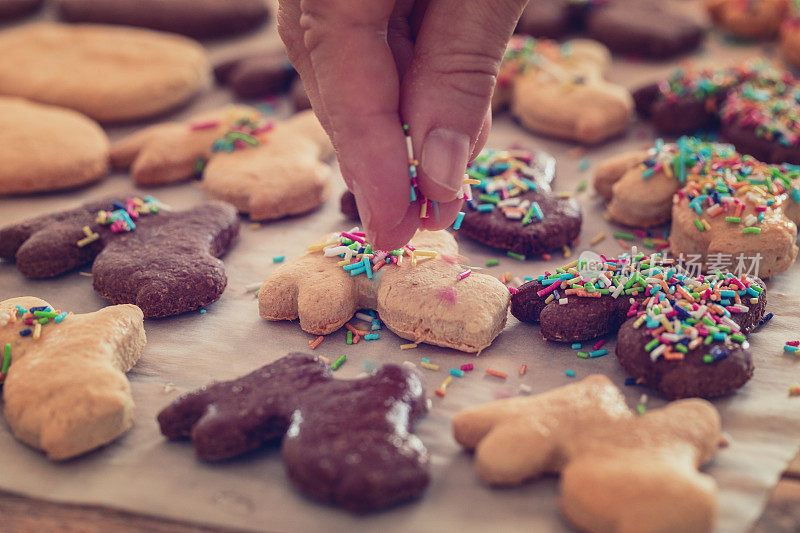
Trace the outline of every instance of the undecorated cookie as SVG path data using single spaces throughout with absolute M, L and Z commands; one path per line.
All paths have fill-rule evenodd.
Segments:
M 547 153 L 522 150 L 484 150 L 469 166 L 467 172 L 470 178 L 480 180 L 479 184 L 472 185 L 472 199 L 468 201 L 459 232 L 484 244 L 529 257 L 571 244 L 579 235 L 582 221 L 581 208 L 574 199 L 561 197 L 551 191 L 550 185 L 555 173 L 555 159 Z
M 417 373 L 403 366 L 383 365 L 371 376 L 349 381 L 333 379 L 330 367 L 310 355 L 293 353 L 233 381 L 214 383 L 179 398 L 158 415 L 161 432 L 170 439 L 190 438 L 199 457 L 206 460 L 221 460 L 259 448 L 276 439 L 282 439 L 281 449 L 288 477 L 307 496 L 357 512 L 371 511 L 418 496 L 429 484 L 428 454 L 422 442 L 410 432 L 427 411 L 423 385 Z
M 65 21 L 72 22 L 117 24 L 142 27 L 171 32 L 202 38 L 241 33 L 261 26 L 268 19 L 269 11 L 265 0 L 71 0 L 58 0 L 57 6 L 60 17 Z
M 798 15 L 784 22 L 781 28 L 780 36 L 781 34 L 780 44 L 781 50 L 787 60 L 796 67 L 800 67 L 800 13 Z
M 364 235 L 356 229 L 331 235 L 297 259 L 278 268 L 264 281 L 259 292 L 259 313 L 262 318 L 273 321 L 299 319 L 301 328 L 315 335 L 326 335 L 343 327 L 359 309 L 375 309 L 386 326 L 401 338 L 452 348 L 466 352 L 479 352 L 488 347 L 505 326 L 509 299 L 509 290 L 493 276 L 475 272 L 459 263 L 457 243 L 447 231 L 419 231 L 404 249 L 389 252 L 373 250 L 364 240 Z
M 199 309 L 218 300 L 226 287 L 227 279 L 222 261 L 217 259 L 231 248 L 238 234 L 239 218 L 234 208 L 223 202 L 213 201 L 182 212 L 164 212 L 154 199 L 125 198 L 119 197 L 92 202 L 75 209 L 44 215 L 0 229 L 0 258 L 15 261 L 19 271 L 28 278 L 44 278 L 56 276 L 86 264 L 92 264 L 93 286 L 98 294 L 114 303 L 133 303 L 139 306 L 147 318 L 159 318 Z
M 509 44 L 501 66 L 492 104 L 495 110 L 510 105 L 513 114 L 524 127 L 534 132 L 589 144 L 597 143 L 624 132 L 629 127 L 634 107 L 632 97 L 625 88 L 606 81 L 604 77 L 611 60 L 608 50 L 597 42 L 586 40 L 575 40 L 560 44 L 553 41 L 539 40 L 528 37 L 514 36 Z
M 619 389 L 605 376 L 593 375 L 579 382 L 533 396 L 504 399 L 458 412 L 453 421 L 454 438 L 463 448 L 475 451 L 475 469 L 485 483 L 501 486 L 517 485 L 548 473 L 560 473 L 560 507 L 567 519 L 580 530 L 594 533 L 676 531 L 691 533 L 704 533 L 714 529 L 717 513 L 717 489 L 713 478 L 697 470 L 715 456 L 721 438 L 720 415 L 711 403 L 698 399 L 681 400 L 639 416 L 629 409 Z
M 129 383 L 125 376 L 138 360 L 146 342 L 142 311 L 134 305 L 109 306 L 93 313 L 79 314 L 56 309 L 39 298 L 23 297 L 0 301 L 0 347 L 4 348 L 5 361 L 0 376 L 6 375 L 3 385 L 4 413 L 9 426 L 16 437 L 30 446 L 44 451 L 51 460 L 65 460 L 88 452 L 113 441 L 129 429 L 133 422 L 134 406 Z
M 109 141 L 104 131 L 94 121 L 72 110 L 37 104 L 16 98 L 0 97 L 0 195 L 21 194 L 37 192 L 47 192 L 73 188 L 97 181 L 106 174 L 109 154 Z
M 516 31 L 538 37 L 560 38 L 573 31 L 577 31 L 604 44 L 615 53 L 643 56 L 650 59 L 664 59 L 688 52 L 698 47 L 704 36 L 704 28 L 695 20 L 684 15 L 667 2 L 660 0 L 539 0 L 530 2 L 523 13 Z
M 116 143 L 111 152 L 112 164 L 118 168 L 130 168 L 134 180 L 138 185 L 151 186 L 186 180 L 199 173 L 202 177 L 202 187 L 211 198 L 227 201 L 254 220 L 270 220 L 304 213 L 316 208 L 324 201 L 329 192 L 332 169 L 326 162 L 333 155 L 333 146 L 313 112 L 307 111 L 298 114 L 283 122 L 273 123 L 254 109 L 244 106 L 229 106 L 197 117 L 188 123 L 167 123 L 149 127 Z
M 800 170 L 790 167 L 765 164 L 749 156 L 742 156 L 729 145 L 703 142 L 695 138 L 682 137 L 675 143 L 658 143 L 649 150 L 620 155 L 601 163 L 595 174 L 595 187 L 600 194 L 609 198 L 608 213 L 612 220 L 631 226 L 649 227 L 671 221 L 670 246 L 674 255 L 695 256 L 704 263 L 712 256 L 719 254 L 753 256 L 760 253 L 759 276 L 766 278 L 783 271 L 791 266 L 799 250 L 795 243 L 800 212 Z
M 210 80 L 210 65 L 204 49 L 196 42 L 176 35 L 147 30 L 100 25 L 77 25 L 41 23 L 21 26 L 3 31 L 0 35 L 0 94 L 23 97 L 40 102 L 74 109 L 101 122 L 116 122 L 146 118 L 172 109 L 186 102 L 207 86 Z
M 706 7 L 715 24 L 729 33 L 738 37 L 749 39 L 759 39 L 774 38 L 777 34 L 781 24 L 789 12 L 788 0 L 706 0 Z
M 766 303 L 765 285 L 759 278 L 743 275 L 738 278 L 730 273 L 703 276 L 683 268 L 657 254 L 646 256 L 641 253 L 634 257 L 624 255 L 617 258 L 582 257 L 562 273 L 546 273 L 521 286 L 511 299 L 511 313 L 522 322 L 539 322 L 542 336 L 549 341 L 568 342 L 582 341 L 619 331 L 616 352 L 621 365 L 634 377 L 671 399 L 694 396 L 715 397 L 735 391 L 753 376 L 753 363 L 745 335 L 757 325 L 764 314 Z M 582 352 L 584 357 L 605 356 L 605 349 Z

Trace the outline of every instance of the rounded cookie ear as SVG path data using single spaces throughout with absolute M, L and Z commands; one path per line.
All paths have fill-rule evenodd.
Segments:
M 359 297 L 356 280 L 338 267 L 336 272 L 310 277 L 299 286 L 297 301 L 299 318 L 301 327 L 304 331 L 317 335 L 326 335 L 339 329 L 352 318 L 355 313 L 362 305 L 359 301 Z
M 552 429 L 540 424 L 522 422 L 518 417 L 514 417 L 493 428 L 477 446 L 475 468 L 482 480 L 488 483 L 504 485 L 519 484 L 544 472 L 552 470 L 557 466 L 558 443 Z
M 596 167 L 593 179 L 593 185 L 598 194 L 607 200 L 611 199 L 613 195 L 613 186 L 625 175 L 627 171 L 642 163 L 647 158 L 647 153 L 643 151 L 625 153 L 612 157 L 603 161 Z
M 110 161 L 113 168 L 120 169 L 126 169 L 133 165 L 140 153 L 151 140 L 162 132 L 169 131 L 169 129 L 180 125 L 176 123 L 165 123 L 148 127 L 134 133 L 114 143 L 111 149 L 110 156 Z

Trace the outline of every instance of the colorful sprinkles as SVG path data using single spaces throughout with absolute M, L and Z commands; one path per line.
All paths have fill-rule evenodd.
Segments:
M 35 341 L 40 339 L 46 325 L 51 324 L 61 324 L 70 314 L 47 306 L 38 306 L 27 309 L 17 304 L 10 312 L 0 312 L 0 327 L 5 327 L 14 324 L 21 326 L 18 332 L 19 336 Z M 12 352 L 13 346 L 10 341 L 3 344 L 2 357 L 0 364 L 0 385 L 4 381 L 12 361 Z

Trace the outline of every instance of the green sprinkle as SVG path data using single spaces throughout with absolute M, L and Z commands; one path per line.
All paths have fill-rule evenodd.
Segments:
M 526 257 L 522 254 L 517 253 L 512 251 L 508 251 L 507 254 L 508 257 L 521 261 L 525 261 Z
M 738 223 L 737 224 L 741 222 L 741 217 L 727 216 L 726 215 L 725 219 L 727 222 L 736 223 Z
M 753 227 L 747 227 L 743 228 L 742 232 L 746 234 L 757 234 L 762 232 L 761 228 Z
M 586 190 L 588 183 L 585 179 L 578 184 L 578 185 L 576 189 L 579 192 Z M 800 194 L 798 195 L 799 197 L 800 195 Z
M 614 232 L 614 238 L 623 240 L 630 241 L 634 240 L 635 238 L 634 234 L 626 232 L 621 232 L 617 231 L 619 232 Z
M 2 368 L 0 368 L 0 373 L 7 374 L 11 361 L 11 343 L 5 343 L 4 353 L 4 357 L 2 365 Z
M 729 337 L 734 341 L 740 343 L 744 342 L 746 339 L 745 335 L 740 334 L 736 333 L 738 334 L 733 334 Z
M 585 352 L 578 351 L 576 354 L 579 358 L 587 359 L 589 358 L 589 354 Z M 568 373 L 567 375 L 569 375 Z
M 660 342 L 659 340 L 654 338 L 649 343 L 645 345 L 645 350 L 648 352 L 652 351 Z
M 636 405 L 636 410 L 639 415 L 644 415 L 646 412 L 646 408 L 644 404 L 640 403 Z
M 346 354 L 342 354 L 331 366 L 331 368 L 333 371 L 337 370 L 345 363 L 346 359 Z
M 403 124 L 402 127 L 404 132 L 408 132 L 409 130 L 409 125 L 407 124 Z
M 55 318 L 59 314 L 54 312 L 40 311 L 34 311 L 33 316 L 38 317 Z
M 486 261 L 486 265 L 487 267 L 496 266 L 499 264 L 499 260 L 497 259 L 490 259 Z
M 483 202 L 487 202 L 492 204 L 496 204 L 500 201 L 499 197 L 495 195 L 485 194 L 480 194 L 478 198 Z
M 346 343 L 347 345 L 351 345 L 353 342 L 353 335 L 352 331 L 348 330 L 346 336 Z
M 683 353 L 688 353 L 688 348 L 683 344 L 679 343 L 674 345 L 675 349 Z
M 702 232 L 703 231 L 705 231 L 705 228 L 699 219 L 695 218 L 694 221 L 694 223 L 698 230 Z
M 569 369 L 565 371 L 565 375 L 568 377 L 575 377 L 575 372 L 576 371 Z
M 709 364 L 707 363 L 711 363 L 714 361 L 714 357 L 712 355 L 708 354 L 707 354 L 703 356 L 703 362 Z
M 43 325 L 48 323 L 49 321 L 49 319 L 45 317 L 43 317 L 39 319 L 38 322 Z

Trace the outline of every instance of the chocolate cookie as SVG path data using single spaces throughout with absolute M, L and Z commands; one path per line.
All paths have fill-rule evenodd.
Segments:
M 43 2 L 43 0 L 0 0 L 0 19 L 17 17 L 33 11 L 39 8 Z
M 340 200 L 340 211 L 348 218 L 354 220 L 360 220 L 360 216 L 358 210 L 354 194 L 347 189 L 343 194 Z
M 241 33 L 261 26 L 269 18 L 269 10 L 264 0 L 68 0 L 59 0 L 57 6 L 60 18 L 69 22 L 83 22 L 117 24 L 142 27 L 171 32 L 202 38 Z
M 666 134 L 691 134 L 698 130 L 719 128 L 720 138 L 734 144 L 739 152 L 748 154 L 768 163 L 800 163 L 800 82 L 788 71 L 764 61 L 752 61 L 733 66 L 702 70 L 678 69 L 664 82 L 643 87 L 634 93 L 637 109 L 641 115 L 651 118 L 657 130 Z
M 499 151 L 486 149 L 468 167 L 467 172 L 470 177 L 481 182 L 473 186 L 472 199 L 467 199 L 467 206 L 460 228 L 460 232 L 484 244 L 529 257 L 570 244 L 580 233 L 582 218 L 580 207 L 574 199 L 560 197 L 552 192 L 549 185 L 555 175 L 555 159 L 547 153 L 521 150 Z
M 528 4 L 515 31 L 538 37 L 560 38 L 574 31 L 585 32 L 587 36 L 603 43 L 616 53 L 641 55 L 653 59 L 663 59 L 694 50 L 703 39 L 704 29 L 700 24 L 678 12 L 660 0 L 540 0 Z
M 271 441 L 282 439 L 281 450 L 289 478 L 308 496 L 356 512 L 372 511 L 419 495 L 429 485 L 428 454 L 420 440 L 409 432 L 427 411 L 423 387 L 418 375 L 410 369 L 387 364 L 367 378 L 346 381 L 333 379 L 330 367 L 310 355 L 293 353 L 238 379 L 209 385 L 179 398 L 158 415 L 161 432 L 169 439 L 191 438 L 197 455 L 202 459 L 214 461 L 233 457 L 258 448 Z
M 296 112 L 310 109 L 311 105 L 302 82 L 283 50 L 234 58 L 221 62 L 215 67 L 214 72 L 217 83 L 229 87 L 239 99 L 253 99 L 288 93 Z
M 227 60 L 215 66 L 214 73 L 217 83 L 228 86 L 238 98 L 246 99 L 262 97 L 273 94 L 286 93 L 297 75 L 283 50 Z
M 753 365 L 745 335 L 759 323 L 766 308 L 766 288 L 759 278 L 718 273 L 705 276 L 693 276 L 672 261 L 663 259 L 659 254 L 630 256 L 624 255 L 618 258 L 592 257 L 587 254 L 554 274 L 547 273 L 521 286 L 512 297 L 512 314 L 521 321 L 540 322 L 543 338 L 563 342 L 582 341 L 619 330 L 616 353 L 622 366 L 634 377 L 672 399 L 693 396 L 711 397 L 729 393 L 743 385 L 753 374 Z M 589 358 L 606 353 L 589 352 Z
M 135 198 L 117 198 L 93 202 L 72 210 L 37 217 L 0 230 L 0 258 L 16 261 L 18 270 L 29 279 L 53 277 L 93 262 L 92 272 L 95 292 L 116 304 L 133 303 L 139 306 L 148 318 L 171 316 L 203 307 L 217 301 L 226 287 L 227 280 L 222 262 L 217 258 L 229 250 L 238 234 L 239 220 L 235 208 L 223 202 L 209 202 L 190 210 L 179 212 L 161 212 L 157 202 L 149 196 L 142 200 Z

